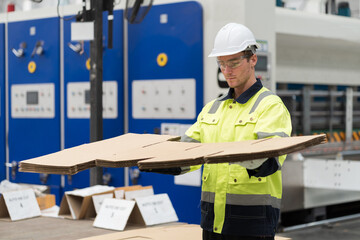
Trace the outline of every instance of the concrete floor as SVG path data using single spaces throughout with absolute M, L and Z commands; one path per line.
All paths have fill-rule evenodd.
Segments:
M 45 217 L 35 217 L 37 218 L 26 219 L 18 221 L 11 222 L 10 220 L 6 221 L 7 220 L 0 221 L 0 240 L 45 240 L 49 239 L 58 240 L 71 240 L 93 236 L 95 236 L 109 233 L 113 233 L 114 231 L 92 227 L 93 221 L 87 220 L 75 220 L 55 218 Z
M 75 220 L 44 217 L 34 218 L 12 222 L 9 220 L 4 221 L 0 220 L 0 240 L 50 240 L 48 239 L 57 240 L 73 240 L 83 238 L 117 232 L 104 229 L 96 228 L 92 226 L 93 220 Z M 277 234 L 278 237 L 285 237 L 290 238 L 293 240 L 360 240 L 360 219 L 354 219 L 356 220 L 347 221 L 314 227 Z M 142 226 L 130 225 L 125 228 L 125 231 L 139 228 Z
M 282 233 L 276 234 L 279 236 L 285 236 L 290 238 L 293 240 L 360 240 L 360 219 L 351 220 L 342 222 L 335 223 L 322 226 L 313 227 L 289 232 Z

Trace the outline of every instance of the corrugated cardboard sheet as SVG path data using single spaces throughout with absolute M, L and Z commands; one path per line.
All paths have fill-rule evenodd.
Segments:
M 199 225 L 185 224 L 177 224 L 175 225 L 171 225 L 156 227 L 144 228 L 133 230 L 108 234 L 80 239 L 81 240 L 202 240 L 202 230 Z M 290 238 L 282 237 L 275 236 L 275 240 L 291 240 Z
M 178 142 L 180 137 L 164 135 L 146 134 L 126 134 L 118 137 L 83 145 L 40 157 L 27 160 L 20 162 L 20 171 L 27 172 L 62 174 L 74 174 L 78 172 L 95 166 L 102 167 L 120 167 L 139 166 L 140 169 L 149 169 L 188 166 L 206 163 L 219 163 L 251 160 L 261 158 L 275 157 L 294 152 L 325 142 L 327 137 L 324 134 L 320 135 L 302 136 L 279 138 L 271 138 L 236 142 L 214 143 L 192 143 Z
M 126 240 L 124 239 L 131 240 L 171 240 L 198 239 L 198 240 L 202 239 L 202 230 L 199 225 L 176 224 L 172 226 L 168 226 L 145 228 L 139 229 L 122 232 L 108 234 L 81 239 L 82 240 Z

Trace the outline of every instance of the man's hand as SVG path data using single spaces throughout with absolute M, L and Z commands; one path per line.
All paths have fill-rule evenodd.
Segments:
M 237 164 L 247 169 L 250 169 L 251 170 L 259 168 L 267 159 L 268 158 L 264 158 L 262 159 L 258 159 L 245 161 L 235 162 Z

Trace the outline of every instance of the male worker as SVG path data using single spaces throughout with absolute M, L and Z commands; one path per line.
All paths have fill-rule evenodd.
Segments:
M 246 27 L 240 24 L 230 23 L 220 29 L 215 39 L 214 48 L 208 57 L 215 57 L 218 64 L 230 88 L 227 95 L 212 101 L 205 106 L 197 118 L 197 122 L 188 129 L 181 141 L 206 143 L 219 142 L 227 142 L 277 137 L 288 137 L 291 133 L 291 121 L 289 113 L 281 99 L 263 86 L 260 80 L 255 78 L 255 66 L 257 62 L 256 51 L 259 47 L 252 32 Z M 204 164 L 201 200 L 201 224 L 204 240 L 217 239 L 274 239 L 277 225 L 279 219 L 282 188 L 281 167 L 285 159 L 285 155 L 280 157 L 232 163 Z M 179 168 L 158 171 L 163 173 L 180 174 L 188 171 L 191 169 Z M 201 167 L 193 166 L 191 170 Z

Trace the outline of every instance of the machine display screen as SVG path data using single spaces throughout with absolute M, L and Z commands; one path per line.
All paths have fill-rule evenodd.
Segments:
M 30 91 L 26 92 L 26 103 L 30 105 L 40 104 L 39 103 L 39 96 L 38 91 Z
M 268 69 L 267 70 L 268 61 L 268 57 L 266 56 L 259 56 L 258 54 L 258 60 L 256 65 L 255 68 L 256 71 L 267 71 Z
M 85 90 L 85 104 L 90 104 L 90 90 Z

